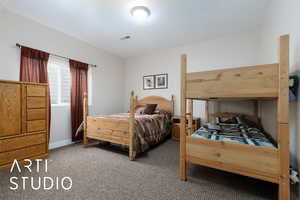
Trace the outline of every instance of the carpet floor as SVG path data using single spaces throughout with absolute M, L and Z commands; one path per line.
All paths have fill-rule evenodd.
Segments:
M 273 184 L 237 175 L 195 165 L 188 164 L 187 168 L 188 178 L 188 182 L 183 182 L 179 180 L 178 175 L 179 170 L 178 166 L 179 148 L 179 143 L 171 140 L 168 140 L 139 157 L 134 161 L 129 161 L 126 153 L 114 148 L 97 145 L 91 145 L 86 148 L 79 144 L 72 145 L 51 151 L 48 160 L 48 172 L 44 171 L 43 164 L 37 174 L 35 164 L 32 173 L 22 167 L 20 173 L 15 170 L 11 174 L 9 170 L 0 171 L 0 200 L 10 200 L 31 199 L 35 200 L 46 199 L 68 199 L 77 200 L 81 199 L 88 200 L 92 199 L 115 200 L 186 200 L 211 200 L 215 199 L 230 200 L 245 200 L 276 199 L 277 190 L 277 186 Z M 33 183 L 37 188 L 38 182 L 38 176 L 42 177 L 46 176 L 61 179 L 67 176 L 72 178 L 72 189 L 65 191 L 61 189 L 43 190 L 33 190 L 30 185 L 31 181 L 27 182 L 23 191 L 21 177 L 33 177 Z M 9 179 L 13 176 L 18 177 L 18 182 L 19 189 L 15 191 L 9 189 L 12 185 Z

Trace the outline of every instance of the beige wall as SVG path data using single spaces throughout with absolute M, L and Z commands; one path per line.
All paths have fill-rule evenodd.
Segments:
M 126 98 L 124 106 L 124 111 L 128 110 L 130 90 L 134 90 L 139 97 L 151 95 L 159 95 L 168 98 L 173 94 L 175 95 L 175 113 L 179 115 L 180 100 L 180 55 L 186 53 L 188 57 L 188 71 L 205 71 L 215 69 L 239 66 L 256 65 L 259 57 L 258 47 L 260 40 L 259 30 L 253 32 L 236 34 L 234 35 L 226 36 L 213 40 L 205 41 L 175 48 L 156 51 L 146 55 L 127 59 L 125 63 L 125 94 Z M 168 73 L 169 79 L 169 85 L 168 89 L 152 90 L 143 90 L 143 75 L 159 74 L 161 73 Z M 234 102 L 222 104 L 221 109 L 222 111 L 226 111 L 252 113 L 253 109 L 252 103 L 244 105 Z M 197 116 L 204 117 L 204 103 L 196 103 L 195 108 L 195 115 Z M 211 106 L 212 111 L 216 110 L 216 106 Z
M 283 34 L 290 34 L 290 73 L 300 75 L 300 28 L 299 24 L 300 14 L 300 0 L 272 0 L 266 11 L 262 27 L 261 36 L 261 47 L 262 51 L 260 59 L 263 63 L 278 62 L 277 53 L 277 41 L 279 36 Z M 300 166 L 300 138 L 299 134 L 300 128 L 299 122 L 300 118 L 300 114 L 299 99 L 298 102 L 290 102 L 290 137 L 291 141 L 290 148 L 292 159 L 292 164 Z M 274 117 L 276 112 L 276 102 L 266 102 L 262 104 L 263 121 L 267 129 L 273 132 L 276 132 L 276 118 Z

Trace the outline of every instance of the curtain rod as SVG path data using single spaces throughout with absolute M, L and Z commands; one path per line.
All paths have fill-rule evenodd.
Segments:
M 66 57 L 51 53 L 48 53 L 51 55 L 65 59 L 70 60 L 70 58 Z M 26 46 L 25 46 L 18 43 L 16 43 L 16 46 L 20 48 L 24 47 L 31 48 Z M 87 64 L 90 65 L 92 67 L 97 67 L 97 65 L 91 64 Z

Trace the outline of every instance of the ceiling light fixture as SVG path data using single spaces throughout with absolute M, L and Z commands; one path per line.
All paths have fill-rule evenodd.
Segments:
M 143 21 L 147 19 L 151 14 L 151 12 L 147 7 L 143 6 L 135 6 L 137 7 L 133 7 L 131 10 L 131 14 L 135 19 L 139 21 Z

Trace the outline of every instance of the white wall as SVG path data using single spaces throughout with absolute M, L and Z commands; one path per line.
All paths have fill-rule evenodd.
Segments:
M 157 95 L 169 98 L 173 93 L 175 96 L 175 114 L 179 114 L 180 100 L 180 55 L 184 53 L 188 55 L 188 71 L 204 71 L 221 68 L 252 65 L 257 64 L 259 56 L 258 48 L 260 40 L 260 35 L 258 30 L 253 32 L 236 34 L 237 35 L 226 36 L 213 40 L 205 41 L 193 44 L 170 49 L 161 50 L 139 57 L 128 58 L 125 63 L 125 97 L 127 98 L 124 105 L 124 111 L 128 110 L 130 90 L 134 90 L 136 94 L 140 97 L 151 95 Z M 159 74 L 160 73 L 168 73 L 169 79 L 169 89 L 151 90 L 143 90 L 143 75 Z M 250 105 L 237 107 L 227 103 L 221 110 L 224 111 L 252 113 L 253 109 Z M 203 103 L 198 103 L 193 111 L 196 111 L 195 115 L 202 117 L 204 116 L 204 108 Z
M 123 96 L 124 92 L 123 85 L 124 80 L 123 59 L 109 54 L 77 39 L 73 38 L 55 30 L 46 27 L 42 25 L 4 10 L 0 10 L 0 58 L 1 62 L 0 71 L 0 79 L 9 80 L 19 80 L 20 53 L 20 49 L 15 46 L 16 42 L 24 45 L 71 58 L 81 61 L 98 65 L 97 69 L 93 69 L 93 103 L 91 110 L 91 114 L 109 114 L 123 111 Z M 50 140 L 51 146 L 69 143 L 71 136 L 71 130 L 70 111 L 69 107 L 52 107 L 51 137 Z
M 299 24 L 300 14 L 300 0 L 272 0 L 267 10 L 264 22 L 262 26 L 261 37 L 261 47 L 262 51 L 260 59 L 263 62 L 278 62 L 277 53 L 277 41 L 279 36 L 283 34 L 290 34 L 290 73 L 300 75 L 300 28 Z M 300 114 L 299 99 L 298 102 L 291 102 L 290 109 L 290 139 L 291 143 L 290 147 L 293 165 L 296 166 L 297 163 L 300 167 L 300 138 L 299 134 L 300 128 L 299 122 L 300 118 Z M 264 115 L 263 119 L 264 123 L 269 130 L 276 130 L 276 124 L 275 126 L 276 119 L 272 113 L 276 113 L 276 105 L 273 101 L 273 103 L 266 103 L 261 107 L 265 108 L 263 111 Z

